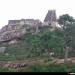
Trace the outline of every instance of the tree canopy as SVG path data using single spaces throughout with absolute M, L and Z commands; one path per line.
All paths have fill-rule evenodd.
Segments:
M 71 16 L 69 14 L 65 14 L 58 17 L 60 18 L 58 20 L 59 24 L 65 25 L 66 23 L 70 23 L 75 22 L 75 19 Z

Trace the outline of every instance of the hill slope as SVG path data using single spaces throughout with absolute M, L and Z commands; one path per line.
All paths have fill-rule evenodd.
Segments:
M 29 31 L 29 33 L 27 33 L 20 38 L 17 38 L 17 43 L 13 44 L 7 44 L 9 43 L 3 44 L 0 45 L 1 46 L 6 46 L 6 48 L 7 48 L 5 53 L 4 54 L 0 54 L 0 60 L 22 60 L 28 58 L 37 58 L 46 57 L 50 57 L 50 53 L 53 52 L 54 52 L 54 56 L 56 57 L 56 56 L 60 58 L 61 57 L 64 55 L 63 47 L 64 45 L 63 36 L 62 38 L 63 35 L 61 31 L 59 33 L 59 30 L 58 30 L 51 32 L 51 31 L 47 29 L 40 32 L 40 33 L 36 35 L 32 35 Z

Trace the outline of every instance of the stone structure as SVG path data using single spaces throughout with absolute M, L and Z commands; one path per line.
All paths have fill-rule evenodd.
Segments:
M 42 22 L 42 26 L 46 26 L 46 27 L 50 28 L 51 31 L 55 31 L 53 30 L 61 28 L 60 27 L 60 26 L 57 21 L 56 14 L 56 10 L 49 10 L 45 18 L 43 24 Z
M 9 20 L 8 25 L 16 25 L 20 24 L 20 20 Z
M 44 22 L 45 22 L 51 25 L 52 22 L 56 22 L 56 11 L 54 10 L 49 10 L 44 20 Z
M 34 25 L 38 25 L 36 24 L 40 23 L 40 20 L 36 19 L 38 20 L 30 19 L 22 19 L 20 20 L 9 20 L 8 25 L 20 25 L 18 24 L 22 25 L 26 24 L 29 25 L 33 26 Z
M 34 20 L 36 19 L 28 19 L 14 20 L 10 20 L 8 21 L 8 25 L 5 25 L 0 31 L 0 42 L 7 41 L 9 41 L 10 39 L 10 41 L 22 36 L 24 34 L 29 31 L 33 33 L 34 34 L 36 34 L 41 31 L 41 29 L 53 27 L 54 29 L 52 29 L 53 31 L 56 27 L 56 23 L 57 25 L 56 18 L 56 11 L 54 10 L 49 10 L 47 14 L 43 23 L 39 20 L 38 19 Z M 10 43 L 12 43 L 11 41 Z

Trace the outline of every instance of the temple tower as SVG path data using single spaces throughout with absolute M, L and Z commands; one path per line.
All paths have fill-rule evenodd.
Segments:
M 47 23 L 52 24 L 54 22 L 56 22 L 56 11 L 54 10 L 49 10 L 44 20 L 44 22 L 49 22 Z

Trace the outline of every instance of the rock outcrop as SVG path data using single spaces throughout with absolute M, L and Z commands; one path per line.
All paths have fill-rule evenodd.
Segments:
M 19 37 L 20 37 L 28 31 L 26 30 L 31 30 L 31 32 L 34 32 L 32 33 L 37 32 L 38 32 L 38 28 L 41 22 L 39 20 L 29 19 L 25 19 L 27 20 L 21 19 L 23 20 L 9 20 L 8 25 L 5 25 L 0 31 L 0 42 L 9 41 L 13 40 Z
M 2 41 L 6 41 L 14 39 L 17 37 L 19 37 L 23 34 L 25 33 L 25 28 L 21 28 L 19 25 L 17 26 L 18 25 L 14 26 L 10 25 L 12 26 L 6 25 L 8 26 L 3 27 L 0 32 L 0 43 Z M 16 27 L 16 28 L 15 29 L 15 27 Z

